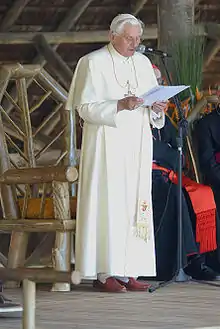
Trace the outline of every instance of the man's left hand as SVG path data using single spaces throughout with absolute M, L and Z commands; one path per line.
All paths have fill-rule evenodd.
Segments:
M 159 113 L 165 111 L 167 108 L 168 102 L 166 101 L 162 102 L 157 102 L 153 103 L 152 108 L 153 111 L 158 114 Z

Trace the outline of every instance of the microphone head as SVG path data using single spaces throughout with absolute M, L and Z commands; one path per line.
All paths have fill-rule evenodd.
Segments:
M 155 49 L 148 47 L 144 46 L 146 45 L 140 44 L 136 49 L 136 51 L 145 55 L 148 54 L 160 56 L 165 57 L 171 57 L 171 55 L 167 54 L 168 53 L 162 51 L 162 50 Z
M 146 46 L 142 44 L 140 44 L 136 49 L 137 52 L 144 54 L 146 49 Z

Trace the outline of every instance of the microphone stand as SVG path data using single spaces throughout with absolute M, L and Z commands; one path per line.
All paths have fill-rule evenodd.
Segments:
M 172 98 L 177 109 L 179 118 L 178 127 L 177 143 L 178 149 L 178 166 L 177 170 L 178 174 L 177 197 L 178 203 L 178 236 L 177 245 L 178 243 L 177 250 L 177 267 L 176 272 L 171 280 L 166 281 L 162 282 L 155 286 L 151 286 L 148 291 L 151 293 L 162 287 L 166 286 L 171 283 L 176 282 L 185 282 L 192 281 L 219 287 L 220 285 L 214 283 L 197 280 L 193 279 L 184 272 L 183 261 L 183 228 L 182 205 L 182 174 L 183 142 L 183 137 L 187 136 L 188 128 L 188 122 L 185 118 L 181 107 L 181 103 L 178 94 Z M 168 54 L 161 52 L 161 54 L 156 54 L 160 57 L 167 79 L 169 85 L 173 85 L 171 79 L 165 59 Z

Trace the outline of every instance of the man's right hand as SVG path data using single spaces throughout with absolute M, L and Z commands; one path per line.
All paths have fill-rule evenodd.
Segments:
M 130 110 L 130 111 L 134 110 L 138 107 L 143 104 L 144 100 L 140 98 L 133 96 L 128 96 L 130 97 L 126 97 L 118 101 L 117 108 L 117 110 L 118 112 L 124 110 Z

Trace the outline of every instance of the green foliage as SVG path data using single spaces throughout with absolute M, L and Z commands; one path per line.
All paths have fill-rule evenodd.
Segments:
M 181 100 L 185 99 L 191 96 L 192 105 L 196 104 L 195 103 L 196 87 L 200 90 L 202 83 L 203 61 L 204 48 L 205 42 L 205 38 L 202 36 L 196 35 L 193 30 L 188 36 L 185 35 L 181 37 L 177 38 L 170 43 L 169 50 L 172 55 L 172 59 L 169 64 L 173 84 L 183 84 L 191 86 L 191 94 L 187 91 L 180 93 Z

